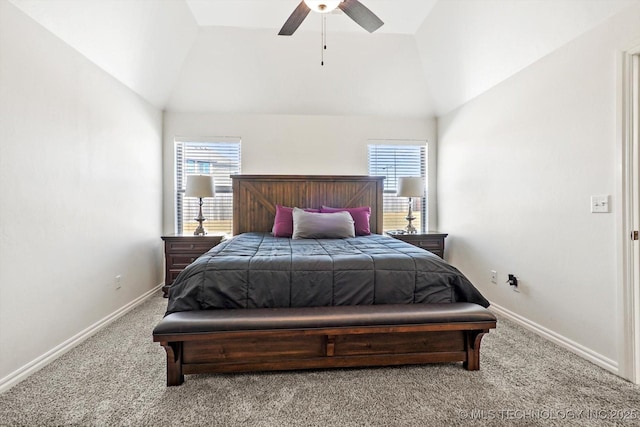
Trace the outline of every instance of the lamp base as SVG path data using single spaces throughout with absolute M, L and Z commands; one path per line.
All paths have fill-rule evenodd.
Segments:
M 199 235 L 206 235 L 207 233 L 203 226 L 203 223 L 206 219 L 203 217 L 202 210 L 203 201 L 201 197 L 199 203 L 199 212 L 198 216 L 193 220 L 198 221 L 199 225 L 194 232 L 194 235 L 198 236 Z
M 196 229 L 194 232 L 194 235 L 198 236 L 199 235 L 203 235 L 201 236 L 207 235 L 207 233 L 203 226 L 201 221 L 200 224 Z
M 412 203 L 412 199 L 410 196 L 409 198 L 408 213 L 406 217 L 405 218 L 408 222 L 408 224 L 405 229 L 407 234 L 415 234 L 417 233 L 417 229 L 412 225 L 412 221 L 416 219 L 416 218 L 417 217 L 413 216 Z
M 417 233 L 417 229 L 413 226 L 411 222 L 415 217 L 411 219 L 408 219 L 409 223 L 408 224 L 405 228 L 407 234 L 415 234 Z

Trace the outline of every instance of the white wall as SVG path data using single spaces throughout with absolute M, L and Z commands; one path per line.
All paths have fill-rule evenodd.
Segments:
M 116 0 L 2 0 L 10 2 L 101 68 L 158 108 L 164 108 L 177 78 L 180 74 L 185 59 L 193 44 L 199 28 L 188 5 L 183 1 L 131 0 L 126 1 Z
M 640 7 L 634 6 L 532 65 L 438 121 L 439 145 L 438 184 L 440 228 L 448 233 L 448 257 L 451 262 L 461 268 L 491 301 L 580 348 L 599 363 L 615 371 L 618 361 L 617 313 L 616 226 L 616 209 L 620 201 L 615 199 L 618 166 L 616 133 L 617 59 L 620 51 L 640 41 Z M 590 195 L 612 194 L 613 213 L 590 214 Z M 521 282 L 520 293 L 514 293 L 505 283 L 507 273 L 517 274 Z M 490 284 L 490 269 L 499 271 L 499 284 Z
M 363 31 L 352 33 L 339 33 L 328 27 L 327 46 L 324 56 L 325 65 L 321 66 L 320 14 L 309 14 L 308 21 L 319 20 L 313 30 L 296 32 L 292 37 L 277 36 L 277 30 L 224 27 L 201 27 L 174 85 L 166 110 L 224 114 L 360 115 L 429 117 L 433 116 L 432 104 L 423 74 L 415 38 L 409 35 L 370 33 Z M 349 19 L 346 15 L 335 17 Z
M 440 116 L 448 113 L 572 40 L 632 4 L 638 4 L 638 0 L 520 0 L 516 1 L 494 0 L 447 0 L 438 2 L 424 21 L 415 36 L 424 70 L 424 78 L 433 97 L 436 115 Z
M 161 113 L 4 0 L 0 5 L 0 237 L 0 386 L 13 378 L 29 365 L 70 338 L 104 318 L 159 284 L 162 280 L 161 221 L 162 174 L 161 165 Z M 122 288 L 115 291 L 114 278 L 119 273 L 122 277 Z
M 174 233 L 175 214 L 174 137 L 238 136 L 242 138 L 242 174 L 325 174 L 368 175 L 367 146 L 369 139 L 402 139 L 427 140 L 429 144 L 429 157 L 432 174 L 429 178 L 430 188 L 435 189 L 435 120 L 424 118 L 399 118 L 364 116 L 270 115 L 231 115 L 167 112 L 164 116 L 164 190 L 164 233 Z M 430 210 L 430 226 L 435 226 L 435 210 Z M 435 206 L 435 191 L 431 191 L 430 206 Z

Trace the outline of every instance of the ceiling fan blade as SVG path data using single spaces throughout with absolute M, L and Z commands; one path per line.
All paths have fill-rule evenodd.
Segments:
M 302 0 L 287 20 L 278 34 L 279 35 L 284 35 L 289 36 L 293 34 L 301 24 L 307 16 L 311 10 L 304 2 L 304 0 Z
M 344 0 L 338 7 L 355 22 L 366 30 L 371 33 L 375 31 L 383 25 L 383 21 L 370 10 L 357 0 Z

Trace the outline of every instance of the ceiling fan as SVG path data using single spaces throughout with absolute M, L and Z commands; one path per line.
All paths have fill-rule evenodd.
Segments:
M 383 21 L 364 5 L 357 0 L 302 0 L 287 20 L 278 34 L 290 36 L 295 32 L 310 12 L 312 10 L 316 12 L 326 14 L 338 8 L 364 29 L 371 33 L 375 31 L 383 25 Z

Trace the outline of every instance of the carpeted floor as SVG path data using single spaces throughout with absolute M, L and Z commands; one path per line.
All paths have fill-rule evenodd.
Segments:
M 196 425 L 219 426 L 383 426 L 500 425 L 640 425 L 640 388 L 621 379 L 504 319 L 499 319 L 498 328 L 483 338 L 480 371 L 468 372 L 457 363 L 389 368 L 329 370 L 298 372 L 187 376 L 183 386 L 169 388 L 165 387 L 165 351 L 150 338 L 153 327 L 162 317 L 167 301 L 158 293 L 154 297 L 51 364 L 0 396 L 0 425 L 5 426 L 147 426 L 181 426 Z

